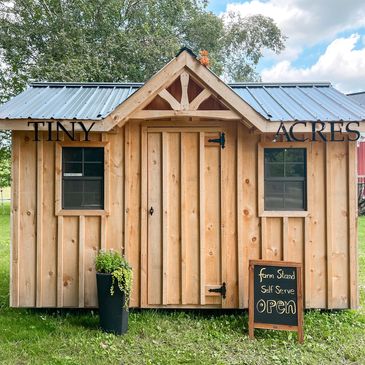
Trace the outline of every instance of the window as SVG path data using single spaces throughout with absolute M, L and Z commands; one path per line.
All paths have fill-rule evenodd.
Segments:
M 100 147 L 62 147 L 62 209 L 104 209 L 104 148 Z
M 306 148 L 264 148 L 264 207 L 265 211 L 303 211 L 307 209 L 306 198 Z

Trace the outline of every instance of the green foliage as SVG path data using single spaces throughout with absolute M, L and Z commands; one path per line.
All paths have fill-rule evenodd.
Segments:
M 125 301 L 124 308 L 128 310 L 129 301 L 131 292 L 133 277 L 132 269 L 126 260 L 118 252 L 111 250 L 107 251 L 100 251 L 97 256 L 95 261 L 96 271 L 100 273 L 110 273 L 112 276 L 112 284 L 110 290 L 111 295 L 114 295 L 115 285 L 116 283 L 119 288 L 125 295 Z
M 247 17 L 243 17 L 238 13 L 231 12 L 226 16 L 225 21 L 227 25 L 225 29 L 224 46 L 225 52 L 228 56 L 225 60 L 225 65 L 224 72 L 231 81 L 260 81 L 260 76 L 255 72 L 255 68 L 260 60 L 263 56 L 263 51 L 268 49 L 278 54 L 284 49 L 284 41 L 286 38 L 282 36 L 280 31 L 272 19 L 262 15 L 258 15 Z
M 6 187 L 10 186 L 11 176 L 11 160 L 10 137 L 10 132 L 0 131 L 0 188 Z
M 257 365 L 272 364 L 301 365 L 364 364 L 365 354 L 365 260 L 365 216 L 359 219 L 360 290 L 361 294 L 360 308 L 356 311 L 321 311 L 313 310 L 305 312 L 305 341 L 303 345 L 296 344 L 296 333 L 281 331 L 255 330 L 256 341 L 248 340 L 248 319 L 247 312 L 237 311 L 226 312 L 222 311 L 176 311 L 153 310 L 131 311 L 129 318 L 129 331 L 123 336 L 116 336 L 102 332 L 98 328 L 98 318 L 93 311 L 43 310 L 12 309 L 8 307 L 9 287 L 9 251 L 10 234 L 9 209 L 6 214 L 0 216 L 0 362 L 3 365 L 27 364 L 47 364 L 62 365 L 95 364 L 105 365 L 114 364 L 158 364 L 162 365 L 187 364 L 201 365 L 210 364 L 244 364 Z
M 203 49 L 209 50 L 212 70 L 230 81 L 254 81 L 260 79 L 255 69 L 265 49 L 278 53 L 284 49 L 285 38 L 272 19 L 262 16 L 253 16 L 245 17 L 232 13 L 224 18 L 215 15 L 207 10 L 207 1 L 199 0 L 44 0 L 22 0 L 4 1 L 0 0 L 0 103 L 23 91 L 30 80 L 51 81 L 115 82 L 132 81 L 146 81 L 176 55 L 177 51 L 183 46 L 187 46 L 197 53 Z
M 110 289 L 111 296 L 115 294 L 114 293 L 115 284 L 117 284 L 119 288 L 119 290 L 125 294 L 125 298 L 124 309 L 128 310 L 129 303 L 131 292 L 133 277 L 132 269 L 127 265 L 125 265 L 121 267 L 112 272 L 112 285 Z
M 95 261 L 96 271 L 100 273 L 111 273 L 113 272 L 124 265 L 127 265 L 125 259 L 116 251 L 111 250 L 107 251 L 100 251 L 96 257 Z
M 257 78 L 254 70 L 265 48 L 279 53 L 284 47 L 284 38 L 272 19 L 261 16 L 245 17 L 231 14 L 224 19 L 215 15 L 206 9 L 207 1 L 191 0 L 60 0 L 15 0 L 13 1 L 0 1 L 0 49 L 2 73 L 0 79 L 0 101 L 23 90 L 27 82 L 31 79 L 54 81 L 145 81 L 170 60 L 183 45 L 191 48 L 196 52 L 204 48 L 210 52 L 213 71 L 239 81 Z

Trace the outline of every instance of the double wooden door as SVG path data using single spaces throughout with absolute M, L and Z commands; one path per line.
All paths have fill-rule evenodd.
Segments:
M 146 231 L 146 274 L 142 277 L 145 301 L 141 306 L 169 306 L 173 307 L 186 306 L 224 306 L 225 265 L 222 259 L 222 189 L 229 188 L 222 186 L 221 162 L 224 151 L 220 143 L 210 141 L 218 139 L 223 131 L 217 128 L 203 130 L 194 128 L 184 129 L 168 128 L 170 129 L 146 128 L 144 140 L 146 153 L 142 180 L 146 198 L 144 204 Z

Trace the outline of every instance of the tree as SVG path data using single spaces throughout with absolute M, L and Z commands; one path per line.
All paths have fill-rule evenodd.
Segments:
M 11 176 L 11 167 L 10 160 L 11 156 L 10 145 L 10 133 L 8 132 L 4 132 L 0 131 L 0 189 L 4 187 L 10 186 Z
M 284 37 L 272 19 L 261 16 L 242 17 L 233 13 L 221 18 L 206 10 L 207 1 L 201 0 L 20 0 L 5 1 L 0 0 L 0 103 L 23 91 L 30 80 L 49 81 L 88 81 L 99 82 L 144 81 L 148 79 L 173 57 L 182 46 L 186 46 L 197 52 L 203 49 L 209 50 L 212 70 L 230 81 L 251 81 L 260 79 L 255 70 L 265 48 L 278 53 L 284 48 Z
M 2 99 L 21 91 L 30 79 L 54 81 L 144 81 L 149 78 L 174 56 L 183 44 L 197 52 L 201 49 L 207 49 L 210 53 L 213 71 L 234 80 L 240 81 L 258 79 L 254 70 L 265 48 L 279 53 L 284 47 L 284 38 L 272 19 L 261 16 L 242 17 L 236 14 L 230 14 L 223 19 L 206 10 L 206 1 L 194 0 L 15 0 L 12 1 L 0 1 L 0 54 L 3 62 L 3 73 L 0 81 L 2 88 Z

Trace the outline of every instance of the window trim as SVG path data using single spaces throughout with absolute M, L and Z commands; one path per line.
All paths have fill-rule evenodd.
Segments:
M 55 216 L 105 216 L 109 215 L 109 197 L 110 165 L 110 149 L 109 142 L 103 141 L 104 142 L 94 141 L 83 142 L 75 141 L 76 142 L 67 141 L 65 142 L 57 142 L 55 148 L 56 148 L 55 159 Z M 62 185 L 63 181 L 62 176 L 62 147 L 100 147 L 104 148 L 104 209 L 62 209 Z
M 262 142 L 258 144 L 258 159 L 257 157 L 258 165 L 258 209 L 259 217 L 306 217 L 310 214 L 312 197 L 310 195 L 312 191 L 311 187 L 312 181 L 311 176 L 312 176 L 311 153 L 311 144 L 307 142 Z M 280 210 L 265 210 L 264 197 L 264 185 L 265 181 L 264 170 L 264 148 L 299 148 L 306 149 L 306 189 L 305 193 L 306 199 L 306 210 L 294 210 L 290 211 Z

